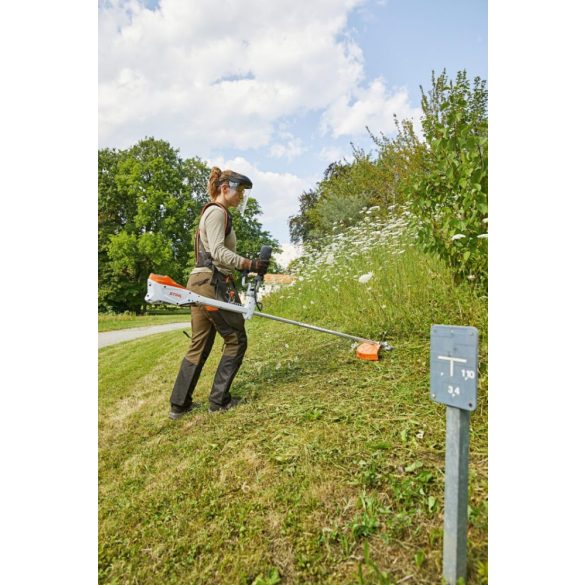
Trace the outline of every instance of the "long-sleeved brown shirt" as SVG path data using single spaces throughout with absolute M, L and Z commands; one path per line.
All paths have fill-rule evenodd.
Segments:
M 246 259 L 236 253 L 236 235 L 233 228 L 227 236 L 225 234 L 226 218 L 224 209 L 216 205 L 212 205 L 207 208 L 201 218 L 199 226 L 201 243 L 206 251 L 210 253 L 213 263 L 218 270 L 224 274 L 229 275 L 233 274 L 234 269 L 243 270 L 243 264 Z M 195 267 L 190 273 L 211 272 L 211 269 L 204 267 Z

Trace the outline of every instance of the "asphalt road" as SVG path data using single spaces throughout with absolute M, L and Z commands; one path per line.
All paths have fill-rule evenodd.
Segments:
M 98 348 L 100 348 L 125 341 L 131 340 L 153 334 L 179 329 L 184 329 L 189 332 L 190 330 L 190 321 L 179 323 L 173 323 L 153 326 L 132 328 L 113 331 L 98 332 Z

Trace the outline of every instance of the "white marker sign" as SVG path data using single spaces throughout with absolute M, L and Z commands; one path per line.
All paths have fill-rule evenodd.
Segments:
M 435 401 L 454 407 L 470 411 L 475 409 L 477 405 L 477 356 L 478 334 L 476 328 L 455 326 L 433 325 L 431 332 L 431 398 Z

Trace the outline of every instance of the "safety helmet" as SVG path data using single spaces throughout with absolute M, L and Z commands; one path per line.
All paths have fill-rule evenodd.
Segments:
M 252 182 L 247 176 L 231 171 L 228 172 L 224 172 L 222 177 L 221 182 L 227 181 L 236 185 L 243 185 L 245 189 L 250 189 L 254 186 Z
M 249 192 L 253 185 L 252 181 L 247 176 L 231 171 L 221 180 L 228 182 L 229 187 L 235 190 L 239 187 L 244 189 L 242 199 L 236 209 L 242 215 L 244 214 L 249 197 Z

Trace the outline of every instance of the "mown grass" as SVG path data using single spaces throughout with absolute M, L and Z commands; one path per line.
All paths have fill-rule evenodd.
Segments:
M 441 267 L 431 262 L 428 266 L 412 252 L 411 261 L 399 267 L 385 251 L 356 260 L 375 275 L 368 281 L 370 297 L 358 297 L 360 282 L 338 282 L 338 295 L 322 296 L 323 273 L 308 275 L 291 289 L 266 299 L 265 311 L 337 327 L 358 335 L 380 334 L 383 328 L 395 349 L 377 362 L 358 361 L 346 340 L 258 318 L 248 323 L 249 349 L 232 389 L 246 401 L 238 408 L 223 414 L 207 414 L 206 401 L 220 353 L 216 346 L 205 369 L 196 394 L 203 406 L 179 421 L 168 420 L 168 397 L 188 341 L 179 330 L 101 349 L 99 353 L 99 499 L 99 583 L 156 584 L 160 583 L 275 584 L 441 583 L 443 477 L 446 411 L 429 398 L 429 335 L 431 322 L 478 325 L 481 335 L 478 407 L 471 417 L 469 524 L 469 585 L 487 583 L 487 395 L 485 305 L 465 289 L 455 288 Z M 386 308 L 401 294 L 402 299 L 382 324 L 371 302 L 375 294 Z M 406 326 L 401 322 L 405 304 L 416 311 Z M 418 304 L 415 284 L 427 305 Z M 356 310 L 355 299 L 363 301 Z
M 98 332 L 117 330 L 129 328 L 140 327 L 170 323 L 182 322 L 189 323 L 191 316 L 187 313 L 180 313 L 165 315 L 143 315 L 125 314 L 98 314 Z

